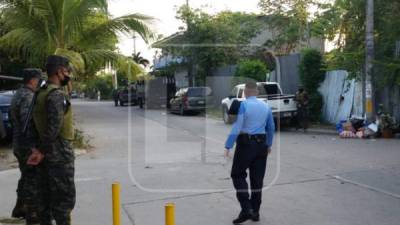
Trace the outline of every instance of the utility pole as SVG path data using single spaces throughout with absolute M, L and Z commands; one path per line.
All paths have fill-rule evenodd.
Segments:
M 372 79 L 373 71 L 374 49 L 374 0 L 367 0 L 366 13 L 366 50 L 365 73 L 365 77 L 364 82 L 365 82 L 364 105 L 365 114 L 368 121 L 374 121 L 373 114 L 373 90 Z
M 189 46 L 189 55 L 187 59 L 187 64 L 188 64 L 187 68 L 188 72 L 188 85 L 189 87 L 193 87 L 194 85 L 194 73 L 193 68 L 194 70 L 193 59 L 193 51 L 191 46 Z M 189 18 L 188 17 L 186 21 L 187 29 L 186 31 L 189 35 L 191 30 Z M 190 10 L 190 5 L 189 0 L 186 0 L 186 4 L 187 10 Z
M 136 49 L 136 41 L 137 37 L 135 31 L 133 34 L 133 48 L 134 54 L 135 56 L 137 52 Z

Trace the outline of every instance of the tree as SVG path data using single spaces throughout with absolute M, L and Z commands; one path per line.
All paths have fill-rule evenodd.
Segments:
M 244 60 L 239 63 L 237 68 L 235 72 L 235 76 L 238 77 L 243 77 L 250 78 L 258 82 L 265 81 L 266 79 L 266 75 L 268 72 L 268 70 L 266 66 L 262 61 L 258 60 Z
M 353 77 L 359 78 L 364 71 L 365 60 L 366 4 L 365 0 L 354 0 L 350 1 L 342 0 L 336 0 L 332 5 L 317 18 L 316 23 L 321 33 L 331 40 L 335 40 L 338 49 L 332 52 L 328 56 L 328 63 L 329 69 L 343 69 L 348 70 Z M 379 86 L 390 85 L 400 85 L 400 59 L 395 55 L 396 46 L 396 42 L 400 40 L 400 20 L 395 19 L 400 11 L 400 1 L 388 0 L 375 1 L 375 26 L 374 35 L 376 47 L 374 65 L 374 83 Z
M 309 95 L 309 100 L 310 116 L 312 120 L 318 121 L 320 120 L 323 103 L 322 97 L 318 90 L 320 86 L 321 82 L 323 82 L 325 78 L 325 66 L 322 55 L 319 51 L 312 49 L 307 49 L 302 52 L 303 56 L 299 66 L 300 80 L 305 90 Z
M 145 67 L 147 67 L 150 63 L 150 61 L 142 57 L 140 52 L 139 52 L 135 54 L 132 54 L 132 58 L 134 62 L 135 61 L 137 64 L 142 65 Z
M 151 32 L 146 24 L 152 18 L 139 14 L 131 14 L 116 18 L 109 17 L 107 0 L 0 0 L 1 18 L 9 32 L 0 37 L 0 48 L 14 57 L 26 60 L 28 64 L 43 67 L 46 57 L 51 54 L 63 55 L 70 59 L 75 71 L 81 75 L 88 71 L 93 72 L 103 68 L 106 62 L 112 62 L 114 66 L 120 69 L 126 69 L 130 76 L 136 76 L 131 72 L 139 70 L 137 64 L 114 51 L 118 32 L 128 34 L 135 32 L 147 41 L 151 36 Z
M 256 15 L 252 14 L 239 13 L 227 11 L 219 13 L 216 15 L 210 15 L 199 9 L 192 9 L 185 5 L 178 10 L 177 17 L 187 24 L 187 28 L 182 30 L 184 34 L 163 46 L 163 50 L 178 56 L 182 56 L 187 60 L 189 69 L 194 65 L 197 81 L 201 83 L 205 81 L 206 76 L 210 76 L 213 69 L 219 66 L 229 64 L 235 64 L 240 58 L 249 48 L 247 45 L 252 37 L 258 33 L 261 25 Z
M 273 38 L 265 43 L 266 46 L 274 49 L 277 54 L 286 55 L 292 52 L 297 46 L 305 47 L 309 47 L 308 44 L 311 37 L 320 35 L 316 31 L 315 33 L 313 28 L 315 16 L 310 13 L 310 9 L 323 9 L 326 5 L 323 0 L 260 0 L 259 6 L 264 14 L 267 15 L 266 23 L 270 26 L 270 28 L 275 34 Z

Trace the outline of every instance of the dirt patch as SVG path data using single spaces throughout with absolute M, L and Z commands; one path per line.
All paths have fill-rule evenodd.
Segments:
M 25 221 L 23 219 L 9 218 L 0 218 L 0 225 L 4 225 L 19 224 L 25 224 Z

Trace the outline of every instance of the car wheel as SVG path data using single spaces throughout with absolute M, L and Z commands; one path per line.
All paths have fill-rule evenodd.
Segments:
M 182 105 L 180 105 L 179 109 L 179 113 L 181 116 L 185 115 L 185 111 Z
M 120 102 L 120 106 L 124 106 L 124 102 L 120 101 L 119 104 Z
M 228 113 L 228 108 L 224 105 L 222 109 L 222 114 L 223 120 L 225 124 L 232 124 L 233 122 L 232 115 L 231 117 Z

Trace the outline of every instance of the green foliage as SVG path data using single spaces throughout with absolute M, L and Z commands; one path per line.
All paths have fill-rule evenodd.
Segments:
M 325 67 L 321 53 L 319 51 L 312 49 L 303 50 L 302 59 L 299 66 L 300 79 L 301 83 L 305 90 L 309 95 L 309 106 L 311 119 L 316 120 L 320 120 L 321 116 L 321 110 L 323 105 L 322 96 L 319 94 L 318 89 L 320 87 L 320 83 L 324 81 L 325 77 Z
M 240 62 L 239 62 L 238 66 L 236 70 L 235 75 L 237 77 L 245 77 L 250 78 L 258 82 L 265 81 L 266 77 L 266 75 L 268 72 L 267 66 L 261 61 L 259 60 L 244 60 Z
M 97 98 L 97 91 L 100 91 L 102 100 L 103 99 L 110 99 L 112 98 L 113 84 L 112 80 L 112 76 L 108 74 L 103 74 L 96 76 L 96 79 L 93 79 L 87 82 L 83 89 L 83 90 L 89 98 Z
M 188 26 L 183 30 L 183 34 L 164 43 L 160 46 L 164 52 L 168 52 L 186 58 L 192 65 L 196 65 L 195 72 L 198 80 L 203 80 L 211 74 L 211 70 L 220 66 L 230 64 L 235 64 L 248 49 L 247 45 L 252 37 L 255 37 L 260 30 L 261 24 L 256 15 L 237 12 L 224 11 L 215 15 L 208 14 L 200 9 L 193 9 L 183 6 L 178 9 L 177 18 L 183 21 Z
M 0 20 L 2 20 L 7 32 L 0 37 L 0 48 L 12 57 L 20 59 L 36 67 L 43 67 L 46 57 L 51 54 L 56 54 L 63 55 L 69 58 L 75 70 L 79 75 L 86 76 L 93 76 L 95 72 L 103 68 L 106 62 L 113 62 L 113 66 L 120 66 L 127 62 L 126 58 L 114 51 L 118 33 L 129 34 L 134 31 L 147 40 L 152 35 L 146 23 L 152 18 L 139 14 L 132 14 L 114 18 L 111 17 L 108 11 L 108 4 L 107 0 L 37 0 L 30 1 L 26 0 L 19 1 L 9 0 L 0 0 L 1 14 Z
M 89 137 L 85 135 L 83 131 L 79 129 L 75 129 L 74 135 L 75 133 L 74 139 L 72 142 L 73 149 L 83 149 L 87 150 L 93 147 L 90 144 L 90 139 Z
M 343 69 L 348 70 L 353 77 L 359 78 L 364 71 L 365 57 L 365 31 L 366 7 L 365 0 L 354 0 L 350 1 L 344 0 L 336 0 L 322 13 L 321 13 L 315 21 L 316 27 L 319 27 L 319 32 L 330 40 L 334 40 L 339 49 L 329 53 L 327 62 L 330 69 Z M 400 20 L 396 19 L 400 10 L 400 2 L 391 0 L 381 0 L 375 2 L 374 12 L 375 11 L 374 19 L 375 27 L 374 35 L 375 47 L 375 59 L 374 80 L 379 86 L 390 85 L 400 85 L 400 61 L 395 57 L 396 41 L 400 41 Z
M 263 13 L 267 15 L 266 22 L 276 33 L 274 37 L 266 42 L 265 45 L 275 50 L 278 55 L 286 55 L 290 53 L 298 46 L 308 47 L 307 46 L 310 37 L 314 36 L 318 37 L 322 35 L 314 31 L 313 24 L 314 17 L 310 13 L 310 8 L 317 9 L 325 7 L 324 0 L 260 0 L 259 5 Z
M 132 58 L 137 64 L 142 65 L 145 67 L 147 67 L 150 63 L 150 61 L 141 56 L 141 53 L 139 52 L 135 54 L 132 54 Z
M 319 87 L 321 82 L 323 82 L 325 78 L 325 66 L 323 60 L 322 54 L 318 51 L 313 49 L 307 49 L 302 51 L 302 59 L 299 66 L 300 79 L 303 86 L 308 93 L 316 92 Z
M 322 118 L 322 109 L 324 102 L 323 104 L 323 99 L 322 95 L 318 92 L 314 92 L 314 93 L 309 94 L 309 112 L 310 120 L 313 121 L 320 122 Z

